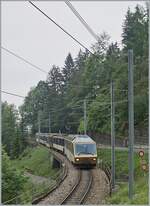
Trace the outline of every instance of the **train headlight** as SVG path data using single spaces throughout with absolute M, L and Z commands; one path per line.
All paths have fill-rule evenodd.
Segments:
M 79 161 L 78 157 L 77 159 L 76 157 L 76 161 Z
M 96 161 L 96 158 L 93 158 L 94 161 Z

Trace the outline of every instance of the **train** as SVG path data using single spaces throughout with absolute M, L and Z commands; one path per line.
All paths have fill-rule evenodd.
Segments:
M 75 165 L 78 166 L 83 167 L 81 166 L 88 167 L 95 167 L 97 163 L 97 150 L 96 143 L 92 138 L 87 135 L 81 135 L 77 134 L 73 135 L 60 134 L 54 133 L 37 133 L 36 136 L 36 141 L 48 147 L 58 151 L 64 154 L 69 160 L 71 162 Z

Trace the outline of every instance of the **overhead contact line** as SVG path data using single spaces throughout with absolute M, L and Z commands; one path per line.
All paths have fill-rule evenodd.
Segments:
M 96 40 L 97 42 L 98 38 L 98 37 L 92 29 L 83 18 L 79 13 L 74 7 L 69 0 L 65 0 L 66 5 L 70 8 L 75 15 L 84 26 L 88 31 Z
M 6 48 L 1 46 L 2 49 L 14 56 L 28 64 L 37 70 L 38 70 L 44 73 L 48 74 L 49 73 L 39 67 L 30 62 L 24 58 L 15 53 L 8 49 L 6 49 Z
M 27 1 L 35 8 L 46 17 L 59 28 L 66 34 L 71 38 L 77 43 L 91 54 L 94 55 L 94 53 L 93 53 L 85 46 L 80 42 L 78 41 L 80 40 L 78 40 L 67 31 L 61 26 L 57 23 L 50 17 L 38 7 L 32 2 L 31 1 Z
M 2 90 L 0 90 L 1 92 L 6 94 L 14 96 L 19 97 L 24 99 L 26 97 L 18 94 L 17 94 L 9 92 Z M 110 105 L 110 102 L 101 102 L 93 100 L 87 100 L 88 102 L 95 103 L 100 103 L 100 106 L 106 105 Z M 60 111 L 68 109 L 82 108 L 82 106 L 74 106 L 76 107 L 64 108 L 56 110 L 56 113 L 58 111 Z M 129 101 L 127 100 L 120 100 L 122 101 L 118 101 L 114 102 L 117 104 L 118 103 L 124 103 Z M 83 102 L 85 100 L 79 100 L 81 101 L 77 101 L 79 102 Z M 53 112 L 55 112 L 54 110 L 50 111 Z M 137 97 L 136 95 L 135 99 Z
M 6 94 L 14 96 L 19 97 L 24 99 L 25 97 L 24 96 L 13 93 L 4 91 L 5 90 L 0 90 L 1 92 Z

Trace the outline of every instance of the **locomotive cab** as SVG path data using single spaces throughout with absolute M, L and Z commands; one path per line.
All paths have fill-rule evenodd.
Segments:
M 94 166 L 96 165 L 97 159 L 97 153 L 96 144 L 90 137 L 86 135 L 83 135 L 75 139 L 74 146 L 74 163 L 77 165 Z

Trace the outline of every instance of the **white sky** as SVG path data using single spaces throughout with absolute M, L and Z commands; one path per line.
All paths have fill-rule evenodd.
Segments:
M 64 60 L 70 51 L 74 59 L 75 58 L 80 48 L 78 44 L 71 39 L 27 2 L 8 2 L 2 2 L 2 46 L 25 58 L 27 60 L 48 72 L 53 64 L 60 66 L 64 66 Z M 121 42 L 122 24 L 129 6 L 133 10 L 137 3 L 141 5 L 145 5 L 145 3 L 141 1 L 136 2 L 115 1 L 117 2 L 94 2 L 90 1 L 84 2 L 77 2 L 73 1 L 72 4 L 97 34 L 106 31 L 111 37 L 111 41 Z M 2 88 L 3 90 L 21 95 L 26 96 L 31 87 L 36 85 L 40 80 L 46 80 L 46 74 L 36 70 L 29 65 L 25 63 L 13 56 L 2 50 Z M 88 48 L 96 41 L 88 32 L 71 11 L 64 2 L 58 2 L 50 1 L 48 2 L 34 2 L 39 7 L 58 23 L 62 26 Z M 5 100 L 18 106 L 23 103 L 23 99 L 3 94 L 2 95 L 2 100 L 5 101 Z

